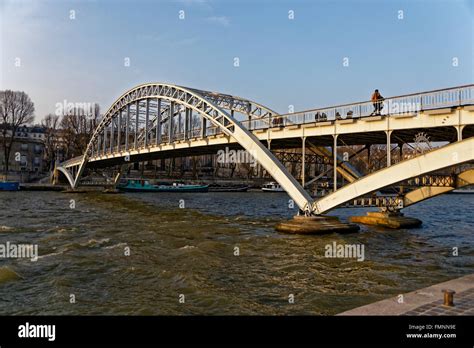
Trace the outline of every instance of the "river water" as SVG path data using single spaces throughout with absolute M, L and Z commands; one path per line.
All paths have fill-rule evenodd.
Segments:
M 334 234 L 322 236 L 287 235 L 274 231 L 275 224 L 294 215 L 297 211 L 288 207 L 288 196 L 284 193 L 195 193 L 107 194 L 95 193 L 79 194 L 52 192 L 0 192 L 0 243 L 38 244 L 39 257 L 36 262 L 26 259 L 0 259 L 0 314 L 97 315 L 180 315 L 184 314 L 225 315 L 249 314 L 253 315 L 300 314 L 329 315 L 474 272 L 474 195 L 444 195 L 405 209 L 405 214 L 423 219 L 423 228 L 407 230 L 390 230 L 363 226 L 359 233 L 346 235 Z M 364 244 L 365 260 L 325 257 L 325 245 L 333 243 Z M 331 213 L 345 219 L 351 215 L 364 214 L 368 209 L 338 209 Z M 453 248 L 458 248 L 459 256 L 453 256 Z M 289 303 L 290 294 L 294 295 L 294 303 Z

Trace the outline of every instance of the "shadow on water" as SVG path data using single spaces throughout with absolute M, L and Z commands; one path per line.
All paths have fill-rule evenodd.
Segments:
M 391 230 L 363 227 L 359 233 L 347 235 L 334 234 L 321 236 L 286 235 L 275 232 L 274 225 L 283 219 L 291 218 L 297 211 L 289 208 L 287 194 L 243 193 L 161 194 L 64 194 L 53 192 L 0 193 L 2 217 L 0 224 L 0 242 L 38 244 L 40 257 L 36 263 L 26 259 L 0 259 L 0 314 L 138 314 L 149 315 L 172 314 L 333 314 L 361 305 L 470 273 L 474 270 L 474 218 L 469 207 L 474 203 L 474 196 L 441 196 L 406 209 L 405 214 L 423 219 L 423 227 L 413 230 Z M 365 260 L 325 257 L 325 247 L 331 243 L 364 244 Z M 367 209 L 340 209 L 331 213 L 345 219 L 351 215 L 364 214 Z M 452 256 L 453 247 L 458 247 L 459 257 Z M 294 305 L 287 302 L 290 294 L 295 296 Z M 185 303 L 178 303 L 180 293 L 184 295 Z M 70 304 L 71 294 L 75 295 L 76 303 Z

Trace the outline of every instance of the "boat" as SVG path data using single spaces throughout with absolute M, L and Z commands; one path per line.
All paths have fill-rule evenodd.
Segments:
M 180 183 L 174 183 L 171 185 L 152 185 L 148 180 L 140 179 L 133 180 L 128 180 L 124 183 L 119 184 L 117 187 L 119 190 L 129 192 L 208 192 L 208 185 L 188 185 Z
M 173 183 L 173 185 L 156 185 L 155 187 L 157 191 L 162 192 L 208 192 L 208 185 L 190 185 L 178 183 Z
M 264 184 L 262 187 L 262 191 L 267 192 L 285 192 L 285 190 L 276 182 L 269 182 L 271 183 Z
M 15 182 L 11 181 L 12 182 L 4 181 L 0 181 L 0 191 L 18 191 L 20 188 L 19 182 Z
M 236 187 L 234 186 L 210 186 L 209 188 L 209 192 L 247 192 L 249 186 Z

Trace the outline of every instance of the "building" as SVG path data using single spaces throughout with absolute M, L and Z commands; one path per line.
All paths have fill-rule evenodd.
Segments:
M 41 177 L 45 175 L 49 168 L 46 168 L 45 159 L 45 147 L 44 143 L 45 135 L 45 128 L 38 126 L 20 126 L 15 133 L 15 138 L 10 155 L 9 162 L 9 178 L 16 178 L 16 180 L 25 181 L 29 181 L 35 178 Z M 0 171 L 3 175 L 5 168 L 5 160 L 4 152 L 1 142 L 0 145 Z

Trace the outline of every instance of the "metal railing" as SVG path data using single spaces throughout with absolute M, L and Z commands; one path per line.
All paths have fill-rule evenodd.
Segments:
M 298 112 L 279 115 L 269 116 L 256 120 L 249 120 L 240 122 L 250 130 L 265 129 L 275 127 L 285 127 L 287 126 L 347 119 L 368 117 L 376 115 L 380 115 L 384 116 L 417 113 L 426 110 L 451 107 L 474 104 L 474 85 L 468 85 L 456 87 L 404 95 L 386 98 L 377 102 L 367 101 L 309 110 Z M 380 103 L 381 108 L 379 112 L 376 109 L 376 103 Z

